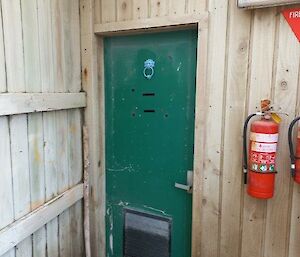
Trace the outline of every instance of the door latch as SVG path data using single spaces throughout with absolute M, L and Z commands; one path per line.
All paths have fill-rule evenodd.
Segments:
M 187 191 L 188 193 L 192 193 L 193 185 L 193 171 L 187 171 L 187 185 L 182 184 L 178 183 L 175 183 L 175 187 L 179 189 L 181 189 Z

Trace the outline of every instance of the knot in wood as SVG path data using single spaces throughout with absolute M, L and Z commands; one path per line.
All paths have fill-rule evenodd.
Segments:
M 288 85 L 287 81 L 283 80 L 282 80 L 280 84 L 281 89 L 283 90 L 287 90 L 288 89 Z

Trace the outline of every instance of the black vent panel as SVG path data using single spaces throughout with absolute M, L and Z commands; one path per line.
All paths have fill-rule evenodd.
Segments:
M 124 245 L 124 257 L 170 257 L 171 236 L 171 219 L 169 218 L 154 215 L 133 210 L 125 209 Z

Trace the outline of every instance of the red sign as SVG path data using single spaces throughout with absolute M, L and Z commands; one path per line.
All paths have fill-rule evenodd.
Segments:
M 291 9 L 285 10 L 284 9 L 283 14 L 288 23 L 298 39 L 299 43 L 300 41 L 300 8 L 294 8 L 296 9 Z

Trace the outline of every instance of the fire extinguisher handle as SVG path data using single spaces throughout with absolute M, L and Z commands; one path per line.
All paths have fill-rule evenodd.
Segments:
M 292 136 L 293 138 L 293 129 L 295 125 L 300 119 L 300 117 L 297 117 L 290 123 L 288 133 L 288 140 L 290 153 L 291 165 L 291 175 L 294 176 L 295 174 L 295 165 L 296 161 L 298 158 L 295 154 L 294 150 L 293 141 Z
M 252 113 L 254 114 L 250 114 L 246 119 L 244 123 L 243 134 L 243 168 L 244 180 L 244 184 L 247 184 L 247 178 L 248 164 L 248 160 L 247 143 L 247 134 L 248 124 L 251 119 L 255 116 L 260 116 L 264 114 L 262 113 Z

